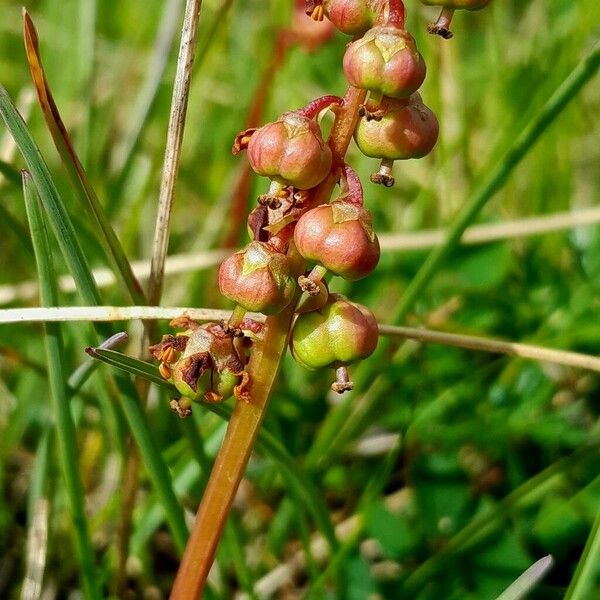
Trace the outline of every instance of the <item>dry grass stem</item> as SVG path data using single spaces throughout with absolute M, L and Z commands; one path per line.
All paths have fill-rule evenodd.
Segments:
M 211 268 L 216 265 L 227 256 L 230 252 L 222 250 L 206 251 L 193 254 L 180 254 L 167 257 L 165 265 L 166 275 L 174 275 Z M 32 280 L 12 285 L 0 285 L 0 305 L 8 304 L 20 300 L 29 300 L 35 298 L 39 292 L 37 282 Z M 112 285 L 117 281 L 113 271 L 107 268 L 93 269 L 93 275 L 98 287 L 104 288 Z M 150 276 L 150 268 L 151 264 L 148 259 L 131 263 L 135 275 L 138 279 L 145 280 Z M 78 290 L 72 277 L 68 275 L 62 275 L 58 280 L 60 292 L 72 293 Z
M 595 207 L 571 212 L 562 212 L 540 217 L 536 217 L 493 224 L 478 225 L 468 228 L 462 239 L 463 244 L 479 244 L 545 234 L 584 225 L 594 225 L 600 222 L 600 208 Z M 166 257 L 164 271 L 165 276 L 169 276 L 197 271 L 214 267 L 232 252 L 225 250 L 209 250 L 193 253 L 183 253 Z M 382 252 L 398 252 L 431 248 L 442 243 L 445 234 L 443 229 L 412 232 L 404 234 L 383 234 L 379 236 Z M 0 286 L 0 305 L 35 298 L 38 292 L 38 287 L 36 281 L 26 281 L 18 284 Z M 109 287 L 117 281 L 110 268 L 93 269 L 94 278 L 99 288 Z M 151 270 L 151 260 L 141 260 L 131 263 L 134 274 L 141 281 L 149 278 Z M 59 277 L 59 289 L 63 292 L 70 293 L 76 291 L 75 283 L 69 275 Z
M 474 225 L 467 229 L 461 239 L 461 243 L 467 245 L 488 243 L 503 240 L 534 236 L 584 225 L 592 225 L 600 222 L 600 206 L 572 211 L 561 212 L 553 214 L 498 223 Z M 381 234 L 379 238 L 382 251 L 398 251 L 428 249 L 442 244 L 446 238 L 447 232 L 443 229 L 436 229 L 400 234 Z
M 53 322 L 76 321 L 115 321 L 172 319 L 183 316 L 200 321 L 216 321 L 229 318 L 232 311 L 204 308 L 133 306 L 118 307 L 104 306 L 73 306 L 75 307 L 25 308 L 0 310 L 0 323 Z M 419 328 L 401 327 L 382 324 L 378 326 L 381 336 L 401 337 L 427 343 L 439 344 L 473 350 L 502 354 L 600 372 L 600 358 L 585 354 L 548 348 L 515 342 L 509 342 L 482 337 L 449 333 Z M 257 313 L 248 313 L 248 317 L 264 322 L 265 317 Z
M 187 0 L 173 93 L 163 167 L 158 210 L 155 229 L 148 294 L 149 303 L 158 303 L 161 297 L 166 255 L 167 254 L 170 226 L 170 220 L 179 167 L 193 64 L 194 60 L 201 0 Z
M 502 354 L 540 361 L 558 364 L 600 372 L 600 358 L 584 354 L 548 348 L 513 342 L 508 342 L 481 337 L 446 333 L 424 329 L 383 325 L 379 325 L 380 335 L 402 337 L 423 342 L 439 344 L 468 349 Z
M 46 562 L 48 535 L 49 501 L 44 497 L 39 497 L 35 503 L 32 522 L 28 530 L 25 574 L 20 596 L 21 600 L 36 600 L 40 598 L 42 591 L 42 586 Z

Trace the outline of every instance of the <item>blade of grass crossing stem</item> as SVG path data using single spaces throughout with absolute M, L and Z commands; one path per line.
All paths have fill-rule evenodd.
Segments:
M 31 74 L 46 123 L 77 196 L 85 209 L 89 212 L 99 229 L 98 236 L 114 266 L 116 274 L 120 276 L 134 303 L 145 304 L 145 297 L 141 287 L 135 276 L 123 249 L 88 179 L 67 132 L 53 97 L 46 78 L 40 56 L 37 32 L 27 11 L 23 8 L 23 24 L 26 52 Z
M 590 54 L 580 62 L 547 101 L 515 140 L 502 159 L 495 167 L 490 167 L 484 181 L 473 193 L 448 230 L 444 243 L 433 250 L 415 276 L 392 312 L 391 323 L 397 325 L 402 323 L 443 262 L 457 246 L 464 232 L 494 195 L 501 190 L 511 174 L 561 112 L 595 74 L 600 66 L 600 44 L 596 44 Z M 357 407 L 356 396 L 373 384 L 373 368 L 381 369 L 381 365 L 389 362 L 390 348 L 395 349 L 395 341 L 381 338 L 376 353 L 354 374 L 355 390 L 328 414 L 307 457 L 307 464 L 315 465 L 322 454 L 340 449 L 357 432 L 363 423 L 360 419 L 353 419 L 349 416 Z M 379 395 L 366 392 L 364 402 L 373 403 L 378 401 Z M 344 437 L 337 435 L 344 429 Z
M 70 405 L 65 383 L 66 379 L 63 367 L 63 347 L 60 326 L 56 324 L 46 324 L 45 343 L 49 377 L 50 395 L 55 421 L 59 452 L 59 457 L 65 488 L 74 529 L 77 550 L 81 568 L 82 584 L 86 598 L 101 599 L 101 593 L 94 560 L 94 554 L 89 534 L 84 507 L 84 492 L 79 472 L 77 443 L 75 429 L 70 410 Z M 39 200 L 28 173 L 23 172 L 23 183 L 27 213 L 30 225 L 40 283 L 40 296 L 42 305 L 51 306 L 57 303 L 56 279 L 51 260 L 51 252 Z
M 86 352 L 93 358 L 105 363 L 111 366 L 146 380 L 170 391 L 173 398 L 179 395 L 175 387 L 164 379 L 160 374 L 156 366 L 115 351 L 101 348 L 86 348 Z
M 595 597 L 594 589 L 597 593 L 598 575 L 598 566 L 600 563 L 600 510 L 598 510 L 593 526 L 587 541 L 581 558 L 579 562 L 573 578 L 565 595 L 565 600 L 585 600 L 589 598 Z
M 91 272 L 76 236 L 74 227 L 61 199 L 47 167 L 42 158 L 38 148 L 4 88 L 0 85 L 0 113 L 23 155 L 31 171 L 31 177 L 39 194 L 68 267 L 84 302 L 93 305 L 101 305 L 101 299 Z M 120 392 L 126 419 L 139 446 L 150 477 L 159 497 L 163 502 L 169 525 L 179 548 L 183 545 L 187 534 L 183 512 L 172 489 L 170 474 L 152 437 L 150 427 L 139 405 L 137 391 L 128 377 L 115 374 L 115 381 Z M 113 332 L 101 323 L 96 329 L 107 338 Z

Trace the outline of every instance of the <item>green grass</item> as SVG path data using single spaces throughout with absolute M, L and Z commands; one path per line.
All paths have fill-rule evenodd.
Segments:
M 287 357 L 217 561 L 220 568 L 205 597 L 228 600 L 241 589 L 260 598 L 275 568 L 309 552 L 287 589 L 314 598 L 395 598 L 493 600 L 542 555 L 553 554 L 554 566 L 528 597 L 585 599 L 600 596 L 598 427 L 600 382 L 596 374 L 453 348 L 407 342 L 396 346 L 383 342 L 375 356 L 353 370 L 360 388 L 338 407 L 328 394 L 331 372 L 306 372 Z M 470 246 L 457 244 L 464 227 L 592 206 L 600 200 L 600 80 L 597 74 L 600 6 L 596 0 L 496 0 L 484 11 L 455 15 L 455 38 L 448 43 L 428 36 L 424 28 L 437 11 L 408 0 L 408 23 L 429 66 L 422 95 L 441 120 L 440 142 L 430 157 L 395 166 L 397 186 L 387 191 L 367 182 L 376 164 L 351 146 L 348 160 L 360 174 L 378 233 L 447 228 L 447 243 L 433 251 L 385 252 L 375 273 L 356 283 L 333 280 L 331 288 L 369 306 L 380 320 L 600 355 L 600 226 L 592 225 L 546 235 Z M 0 244 L 4 258 L 0 286 L 38 280 L 40 296 L 16 301 L 9 306 L 100 304 L 128 305 L 135 291 L 125 263 L 150 257 L 183 2 L 43 0 L 28 7 L 37 27 L 48 82 L 86 175 L 81 180 L 71 161 L 65 171 L 36 100 L 25 125 L 10 103 L 31 83 L 21 35 L 20 2 L 3 3 L 0 42 L 0 112 L 21 151 L 0 160 Z M 123 479 L 132 437 L 142 456 L 133 516 L 126 587 L 131 597 L 167 596 L 187 534 L 184 512 L 196 508 L 222 437 L 229 406 L 194 407 L 194 419 L 181 424 L 168 407 L 170 389 L 153 385 L 147 403 L 141 401 L 130 374 L 90 361 L 83 350 L 115 332 L 109 326 L 67 322 L 63 325 L 0 325 L 0 554 L 10 568 L 0 580 L 0 597 L 17 598 L 34 557 L 25 548 L 43 497 L 49 504 L 47 555 L 40 584 L 64 595 L 80 589 L 89 597 L 116 597 L 112 582 L 119 569 L 116 536 L 123 519 Z M 288 22 L 290 1 L 204 0 L 169 248 L 170 254 L 216 248 L 228 234 L 231 197 L 242 159 L 230 155 L 232 137 L 243 128 L 264 67 L 270 59 L 277 30 Z M 310 55 L 295 45 L 289 50 L 268 91 L 263 120 L 269 120 L 320 95 L 345 91 L 340 62 L 347 39 L 340 35 Z M 162 305 L 231 308 L 219 297 L 213 269 L 167 276 Z M 113 266 L 115 256 L 123 277 L 118 285 L 98 288 L 90 269 Z M 79 285 L 77 295 L 56 290 L 52 273 L 71 273 Z M 130 324 L 130 343 L 118 351 L 136 356 L 142 327 Z M 350 520 L 358 525 L 348 538 L 334 540 L 332 526 Z M 266 183 L 254 176 L 248 209 Z M 29 169 L 27 209 L 18 172 Z M 83 208 L 92 199 L 101 224 Z M 323 548 L 334 558 L 320 563 Z M 247 239 L 242 223 L 238 243 Z

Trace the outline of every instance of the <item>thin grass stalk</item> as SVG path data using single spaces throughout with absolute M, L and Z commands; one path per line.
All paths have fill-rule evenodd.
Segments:
M 600 358 L 585 354 L 526 344 L 499 340 L 476 336 L 442 332 L 423 328 L 402 327 L 379 324 L 379 335 L 383 337 L 400 338 L 478 351 L 494 353 L 600 372 Z M 0 323 L 57 322 L 79 321 L 110 322 L 137 319 L 173 319 L 184 316 L 197 321 L 210 321 L 227 320 L 231 315 L 231 311 L 214 309 L 173 307 L 141 307 L 59 307 L 0 310 Z M 248 313 L 248 316 L 260 322 L 264 320 L 264 315 Z M 87 368 L 91 368 L 89 362 Z
M 529 217 L 510 221 L 469 226 L 459 242 L 465 245 L 477 245 L 540 235 L 561 231 L 580 226 L 594 226 L 600 222 L 600 208 L 593 207 L 574 211 L 559 212 L 537 217 Z M 415 251 L 431 249 L 443 243 L 445 238 L 445 229 L 435 229 L 401 233 L 391 233 L 378 235 L 382 253 Z M 165 263 L 165 276 L 194 272 L 214 267 L 229 255 L 230 251 L 218 250 L 206 250 L 200 252 L 175 254 L 167 257 Z M 7 304 L 20 300 L 29 300 L 37 295 L 38 287 L 36 281 L 25 281 L 11 285 L 0 285 L 0 304 Z M 99 288 L 108 287 L 117 282 L 113 271 L 105 268 L 98 268 L 91 271 Z M 140 280 L 148 279 L 150 272 L 150 260 L 139 260 L 131 263 L 134 274 Z M 59 290 L 66 293 L 76 291 L 75 283 L 69 275 L 59 276 Z
M 159 200 L 153 244 L 150 279 L 147 296 L 151 304 L 157 304 L 160 300 L 162 293 L 165 260 L 167 252 L 170 229 L 170 219 L 176 187 L 187 109 L 190 85 L 195 53 L 198 25 L 202 0 L 186 0 L 185 12 L 170 113 Z
M 86 598 L 99 600 L 102 596 L 95 564 L 94 553 L 89 534 L 85 511 L 85 496 L 79 472 L 77 441 L 75 429 L 70 410 L 70 403 L 66 388 L 64 372 L 63 343 L 59 324 L 46 324 L 45 343 L 49 377 L 50 395 L 55 421 L 59 452 L 59 457 L 65 488 L 74 529 L 77 551 L 81 567 L 82 584 Z M 35 190 L 29 174 L 23 171 L 23 186 L 28 218 L 30 225 L 40 284 L 40 303 L 47 305 L 56 304 L 58 298 L 55 283 L 54 269 L 51 260 L 51 251 L 41 209 L 40 201 Z

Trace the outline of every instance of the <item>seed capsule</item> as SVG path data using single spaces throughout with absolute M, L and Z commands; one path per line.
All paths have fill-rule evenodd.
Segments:
M 371 157 L 383 159 L 381 172 L 371 177 L 377 183 L 387 183 L 378 179 L 378 175 L 393 180 L 391 176 L 391 169 L 392 161 L 420 158 L 430 153 L 437 141 L 439 132 L 439 125 L 434 113 L 423 104 L 419 94 L 414 94 L 408 101 L 386 98 L 381 105 L 383 114 L 382 120 L 376 121 L 363 117 L 359 120 L 354 136 L 355 141 L 363 154 Z
M 336 201 L 330 204 L 322 205 L 308 211 L 298 220 L 294 233 L 294 242 L 299 252 L 305 259 L 318 262 L 329 271 L 348 280 L 356 280 L 366 276 L 373 270 L 379 261 L 380 251 L 378 239 L 373 230 L 371 213 L 361 205 L 342 201 Z
M 327 175 L 331 169 L 332 159 L 331 151 L 323 139 L 319 126 L 315 120 L 294 112 L 283 114 L 278 121 L 266 125 L 253 132 L 248 143 L 248 159 L 254 171 L 259 175 L 268 177 L 283 186 L 291 186 L 302 190 L 311 188 L 319 184 Z
M 312 370 L 324 367 L 340 367 L 370 356 L 376 348 L 378 339 L 378 326 L 372 313 L 364 306 L 351 302 L 343 296 L 336 294 L 331 294 L 326 304 L 319 310 L 299 315 L 292 330 L 290 342 L 292 354 L 296 361 L 308 369 Z
M 270 315 L 276 314 L 282 310 L 291 302 L 296 288 L 296 284 L 289 258 L 284 254 L 275 250 L 270 244 L 257 241 L 253 241 L 245 248 L 229 257 L 221 264 L 218 281 L 220 290 L 223 295 L 249 311 L 259 312 Z
M 426 66 L 423 58 L 417 49 L 414 38 L 406 31 L 393 26 L 377 26 L 368 31 L 364 37 L 349 44 L 344 55 L 343 64 L 344 73 L 349 83 L 356 87 L 368 90 L 375 94 L 396 98 L 407 98 L 419 89 L 425 78 Z
M 353 36 L 362 35 L 372 27 L 377 17 L 377 0 L 324 0 L 323 5 L 325 15 L 334 25 L 338 29 L 344 33 Z
M 234 346 L 233 338 L 227 335 L 219 324 L 209 323 L 201 326 L 195 326 L 184 334 L 175 338 L 181 351 L 174 363 L 161 363 L 161 375 L 171 381 L 183 396 L 192 400 L 215 402 L 232 395 L 243 377 L 244 365 Z M 161 343 L 151 347 L 151 352 L 156 356 L 163 353 L 163 349 L 171 347 L 171 336 L 164 336 Z M 180 403 L 176 405 L 181 408 Z

